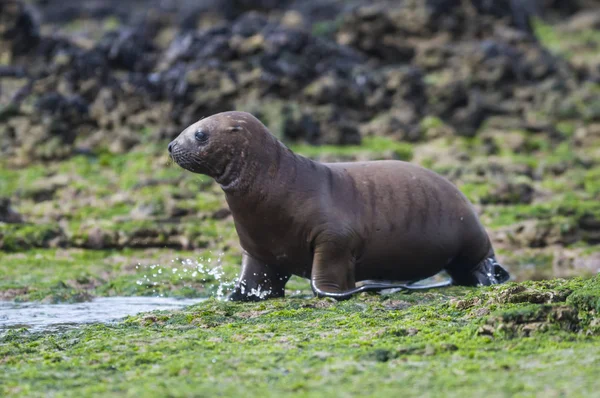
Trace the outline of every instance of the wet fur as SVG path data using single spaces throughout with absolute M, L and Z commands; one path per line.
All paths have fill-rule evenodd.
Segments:
M 226 196 L 244 253 L 239 281 L 230 300 L 252 300 L 283 296 L 287 280 L 293 275 L 309 278 L 315 295 L 346 299 L 359 292 L 397 288 L 420 289 L 424 287 L 408 284 L 370 283 L 356 288 L 356 282 L 364 280 L 414 281 L 432 276 L 443 270 L 450 274 L 452 281 L 441 285 L 429 285 L 424 288 L 445 286 L 451 283 L 465 285 L 486 285 L 505 282 L 510 276 L 496 261 L 491 243 L 473 208 L 465 196 L 449 181 L 429 170 L 407 162 L 389 161 L 334 163 L 320 163 L 295 154 L 276 139 L 260 121 L 250 114 L 242 112 L 224 112 L 203 119 L 188 127 L 170 145 L 172 159 L 186 170 L 211 176 L 220 184 Z M 206 143 L 198 143 L 193 136 L 199 128 L 209 136 Z M 248 292 L 268 292 L 259 297 Z

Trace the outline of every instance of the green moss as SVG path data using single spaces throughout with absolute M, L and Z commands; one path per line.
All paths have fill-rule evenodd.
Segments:
M 380 157 L 384 157 L 384 154 L 391 152 L 395 158 L 402 160 L 409 160 L 413 157 L 412 145 L 407 143 L 395 141 L 387 137 L 373 136 L 364 138 L 361 145 L 336 146 L 328 145 L 317 146 L 302 144 L 291 145 L 290 149 L 302 155 L 313 158 L 323 155 L 354 156 L 360 154 L 365 154 L 375 158 Z
M 341 303 L 314 299 L 306 279 L 293 277 L 287 285 L 287 299 L 251 304 L 236 304 L 213 300 L 181 311 L 144 314 L 110 326 L 89 326 L 59 335 L 11 331 L 0 338 L 0 395 L 114 396 L 259 395 L 273 396 L 376 395 L 438 396 L 451 395 L 533 396 L 540 393 L 587 396 L 598 389 L 599 344 L 597 278 L 530 282 L 485 288 L 456 288 L 412 294 L 363 295 Z M 213 297 L 222 281 L 232 283 L 239 271 L 241 253 L 231 218 L 213 220 L 210 214 L 226 206 L 222 192 L 210 178 L 192 174 L 165 162 L 164 145 L 148 146 L 121 156 L 100 151 L 96 156 L 77 156 L 61 162 L 33 165 L 17 170 L 0 167 L 0 195 L 13 196 L 16 209 L 35 225 L 0 226 L 1 240 L 17 251 L 0 253 L 0 295 L 19 300 L 80 301 L 95 296 L 134 295 L 148 296 Z M 599 216 L 597 167 L 586 169 L 578 159 L 581 149 L 564 142 L 558 146 L 545 135 L 523 132 L 524 144 L 515 154 L 499 136 L 493 138 L 499 149 L 494 161 L 524 165 L 541 172 L 542 181 L 527 181 L 541 193 L 532 204 L 482 205 L 485 226 L 494 229 L 530 219 L 569 232 L 586 216 Z M 360 146 L 291 146 L 294 150 L 311 157 L 326 156 L 411 159 L 413 146 L 382 137 L 366 137 Z M 490 195 L 495 182 L 476 173 L 484 152 L 482 138 L 443 138 L 468 154 L 473 160 L 445 166 L 447 175 L 458 176 L 463 191 L 474 201 Z M 509 246 L 499 250 L 519 278 L 551 278 L 553 253 L 533 248 L 516 251 Z M 30 249 L 38 245 L 82 245 L 96 227 L 127 247 L 144 247 L 144 239 L 151 239 L 155 249 L 93 250 L 63 249 Z M 58 189 L 50 201 L 37 202 L 28 194 L 51 174 L 66 174 L 70 177 L 68 187 Z M 194 272 L 199 263 L 220 267 L 222 277 Z M 570 168 L 556 176 L 547 166 L 565 162 Z M 439 128 L 439 119 L 424 118 L 422 127 Z M 575 129 L 571 123 L 560 127 L 567 139 Z M 578 242 L 582 254 L 591 252 L 594 246 Z M 201 248 L 193 251 L 174 249 L 188 246 Z M 41 222 L 60 219 L 67 222 L 45 224 Z M 563 381 L 564 369 L 569 368 L 569 378 Z
M 68 32 L 77 32 L 83 30 L 85 26 L 85 20 L 79 19 L 75 19 L 75 20 L 69 22 L 69 23 L 65 24 L 63 29 Z
M 576 128 L 577 127 L 575 122 L 571 121 L 564 121 L 564 120 L 557 123 L 556 128 L 567 137 L 572 137 L 575 132 Z
M 526 138 L 524 148 L 523 148 L 526 153 L 533 153 L 541 151 L 550 151 L 550 143 L 546 136 L 542 135 L 528 135 Z
M 600 168 L 594 168 L 586 171 L 583 178 L 584 182 L 585 191 L 594 197 L 598 197 L 600 194 Z
M 311 31 L 313 36 L 323 37 L 327 37 L 332 35 L 336 33 L 339 27 L 340 23 L 331 21 L 320 21 L 322 22 L 317 22 L 313 24 Z
M 543 321 L 547 316 L 549 306 L 536 304 L 528 304 L 526 305 L 516 306 L 506 310 L 498 311 L 495 315 L 500 317 L 502 321 L 507 322 L 512 322 L 523 323 L 529 321 Z
M 546 220 L 555 222 L 572 220 L 570 222 L 575 223 L 585 215 L 589 215 L 600 216 L 600 203 L 595 200 L 583 200 L 575 194 L 568 194 L 560 198 L 552 201 L 530 205 L 518 204 L 511 206 L 487 206 L 484 213 L 492 220 L 491 226 L 496 227 L 510 225 L 524 220 L 533 219 Z
M 77 220 L 104 219 L 110 220 L 114 217 L 127 216 L 134 207 L 133 203 L 115 203 L 110 206 L 105 207 L 103 206 L 84 206 L 80 207 L 74 212 L 68 215 L 68 219 Z
M 427 73 L 424 77 L 424 81 L 427 85 L 436 86 L 440 87 L 449 83 L 453 80 L 454 76 L 453 76 L 451 71 L 447 70 L 443 70 L 437 71 Z M 439 101 L 436 97 L 432 97 L 431 100 L 433 103 L 437 103 Z
M 111 16 L 106 18 L 103 20 L 103 29 L 106 30 L 114 30 L 118 29 L 121 24 L 118 18 L 114 17 L 115 16 Z
M 47 169 L 41 165 L 32 166 L 22 169 L 10 169 L 7 165 L 0 161 L 0 196 L 13 196 L 17 191 L 22 190 L 27 187 L 32 187 L 35 182 L 43 178 L 47 175 Z
M 533 21 L 534 32 L 543 45 L 553 52 L 567 58 L 571 58 L 576 55 L 593 61 L 595 52 L 590 50 L 586 56 L 585 52 L 581 51 L 582 47 L 589 49 L 591 47 L 600 48 L 600 32 L 593 29 L 588 29 L 576 31 L 572 31 L 560 30 L 545 22 L 536 17 Z
M 420 123 L 421 127 L 425 130 L 443 127 L 444 123 L 439 117 L 431 116 L 427 116 L 422 119 Z
M 20 253 L 0 253 L 0 274 L 4 275 L 0 282 L 0 293 L 21 301 L 43 300 L 55 302 L 60 301 L 77 301 L 94 296 L 103 296 L 160 295 L 176 297 L 205 297 L 216 293 L 221 282 L 232 283 L 237 275 L 241 261 L 237 254 L 227 253 L 213 253 L 209 250 L 188 251 L 161 249 L 163 250 L 112 250 L 47 249 L 43 250 L 30 250 L 24 254 Z M 216 273 L 207 271 L 217 268 L 221 279 L 216 278 Z M 198 264 L 203 264 L 203 272 L 198 271 Z
M 589 282 L 586 287 L 577 290 L 567 298 L 567 303 L 578 309 L 585 311 L 595 311 L 596 313 L 600 313 L 600 277 L 597 276 Z
M 475 203 L 479 203 L 481 199 L 490 195 L 490 185 L 483 183 L 468 183 L 464 184 L 460 184 L 459 188 L 471 202 Z
M 56 335 L 12 331 L 0 338 L 0 391 L 4 396 L 45 394 L 71 396 L 143 395 L 148 396 L 228 395 L 295 396 L 362 395 L 382 396 L 399 393 L 405 396 L 422 396 L 424 391 L 433 396 L 511 395 L 536 395 L 540 391 L 577 396 L 591 395 L 598 386 L 596 370 L 600 363 L 600 335 L 580 333 L 595 317 L 575 322 L 574 328 L 565 327 L 569 323 L 552 315 L 569 308 L 566 302 L 553 304 L 531 303 L 516 304 L 504 301 L 515 285 L 494 288 L 462 289 L 386 296 L 366 295 L 343 302 L 312 299 L 271 300 L 261 303 L 235 304 L 212 299 L 181 311 L 157 312 L 130 317 L 124 322 L 109 326 L 93 325 Z M 558 288 L 591 288 L 596 282 L 576 280 L 572 282 L 528 283 L 527 288 L 552 296 L 563 297 Z M 547 327 L 536 329 L 534 337 L 508 333 L 512 329 L 525 330 L 541 323 Z M 495 308 L 490 317 L 473 316 L 487 306 Z M 488 336 L 485 327 L 498 329 Z M 564 377 L 565 368 L 569 370 L 569 378 Z
M 0 223 L 0 248 L 6 251 L 15 251 L 27 249 L 33 247 L 44 247 L 48 245 L 51 240 L 60 239 L 63 234 L 61 228 L 56 225 L 50 224 L 38 224 L 34 225 L 28 224 L 8 224 Z

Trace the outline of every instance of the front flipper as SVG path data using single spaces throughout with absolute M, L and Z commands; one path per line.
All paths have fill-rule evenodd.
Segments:
M 284 297 L 285 293 L 285 286 L 291 275 L 283 273 L 251 257 L 245 252 L 242 258 L 242 269 L 237 283 L 233 292 L 228 296 L 228 300 L 233 301 L 259 301 L 271 298 Z

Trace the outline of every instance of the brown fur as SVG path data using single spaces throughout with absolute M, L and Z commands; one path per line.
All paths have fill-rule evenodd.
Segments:
M 242 300 L 253 299 L 257 290 L 269 292 L 259 298 L 283 297 L 285 284 L 292 274 L 311 279 L 316 293 L 342 293 L 353 289 L 358 280 L 414 280 L 428 277 L 446 269 L 455 280 L 464 279 L 463 284 L 474 284 L 465 276 L 488 258 L 493 258 L 493 250 L 489 239 L 468 199 L 448 180 L 422 167 L 403 161 L 382 161 L 335 163 L 320 163 L 295 154 L 276 139 L 260 121 L 250 114 L 241 112 L 224 112 L 203 119 L 188 127 L 170 145 L 171 156 L 183 168 L 214 177 L 224 190 L 244 253 L 240 280 L 231 298 Z M 199 144 L 193 136 L 199 128 L 209 136 L 205 144 Z

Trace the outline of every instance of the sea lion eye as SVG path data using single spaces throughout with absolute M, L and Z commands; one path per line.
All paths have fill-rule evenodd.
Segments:
M 198 129 L 195 133 L 195 139 L 200 142 L 203 142 L 207 140 L 208 138 L 208 134 L 205 133 L 202 129 Z

